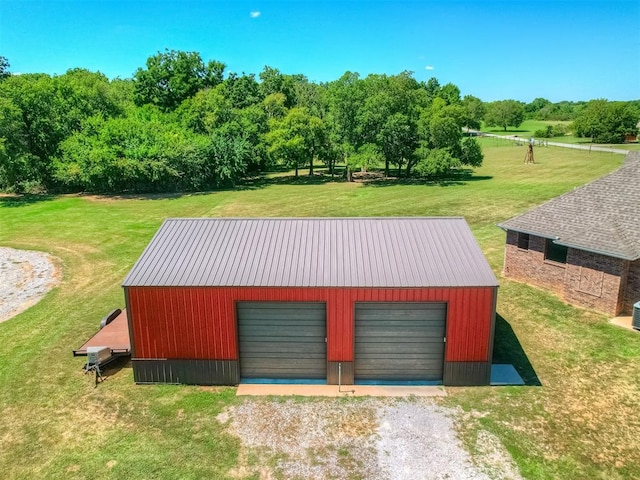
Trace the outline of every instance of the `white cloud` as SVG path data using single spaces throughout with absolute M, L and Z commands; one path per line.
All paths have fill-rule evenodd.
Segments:
M 430 65 L 428 65 L 424 68 L 427 70 L 434 70 L 434 67 Z
M 250 13 L 250 17 L 253 18 L 258 18 L 261 14 L 261 12 L 259 11 L 251 11 Z

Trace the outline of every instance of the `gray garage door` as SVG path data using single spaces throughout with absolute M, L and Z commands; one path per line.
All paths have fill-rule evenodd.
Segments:
M 356 380 L 407 381 L 441 381 L 443 375 L 445 326 L 446 320 L 446 303 L 357 303 L 355 311 L 355 358 L 354 373 Z
M 326 309 L 324 303 L 270 302 L 239 302 L 237 306 L 239 340 L 240 374 L 242 378 L 291 379 L 326 379 Z

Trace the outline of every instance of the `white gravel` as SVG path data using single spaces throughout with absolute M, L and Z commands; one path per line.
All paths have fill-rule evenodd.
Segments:
M 40 252 L 13 249 L 0 246 L 0 322 L 7 320 L 35 304 L 52 288 L 58 283 L 58 277 L 54 261 L 50 255 Z
M 379 436 L 376 443 L 378 463 L 384 470 L 385 478 L 396 479 L 418 478 L 431 479 L 484 480 L 489 478 L 474 467 L 468 454 L 462 447 L 456 435 L 452 419 L 453 411 L 438 406 L 413 403 L 403 403 L 379 409 L 378 413 L 379 425 L 378 432 Z
M 218 416 L 218 421 L 226 425 L 230 433 L 239 437 L 245 448 L 238 466 L 230 474 L 241 479 L 252 475 L 262 479 L 281 477 L 289 479 L 334 479 L 394 480 L 447 479 L 460 480 L 521 479 L 518 471 L 505 449 L 496 437 L 484 431 L 478 436 L 477 455 L 473 460 L 457 437 L 453 421 L 462 417 L 462 412 L 436 405 L 432 399 L 387 399 L 371 398 L 362 401 L 322 400 L 301 402 L 252 399 L 226 410 Z

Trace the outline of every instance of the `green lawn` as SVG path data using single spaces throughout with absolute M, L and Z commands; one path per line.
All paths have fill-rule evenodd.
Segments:
M 1 478 L 223 478 L 239 457 L 238 441 L 224 433 L 214 418 L 222 408 L 235 402 L 235 388 L 213 388 L 134 385 L 129 365 L 112 372 L 106 382 L 94 389 L 93 379 L 81 373 L 82 359 L 72 357 L 71 351 L 96 331 L 100 317 L 110 309 L 124 304 L 120 283 L 164 218 L 199 216 L 357 216 L 460 215 L 466 217 L 496 274 L 500 274 L 505 234 L 494 224 L 617 168 L 623 156 L 556 149 L 537 149 L 535 166 L 523 164 L 524 148 L 484 140 L 486 163 L 471 176 L 435 183 L 414 182 L 369 184 L 333 182 L 326 178 L 300 179 L 279 175 L 246 183 L 234 190 L 178 196 L 102 197 L 80 196 L 0 198 L 0 245 L 50 252 L 61 260 L 62 282 L 40 304 L 0 325 L 0 468 Z M 640 395 L 640 335 L 608 325 L 605 316 L 567 306 L 546 292 L 501 279 L 496 340 L 496 358 L 515 364 L 531 386 L 495 388 L 449 388 L 445 404 L 461 406 L 469 415 L 460 428 L 471 450 L 478 431 L 485 428 L 500 437 L 527 478 L 640 478 L 640 422 L 637 414 Z
M 489 127 L 483 124 L 481 131 L 501 135 L 511 135 L 516 134 L 525 137 L 533 136 L 534 132 L 538 130 L 544 130 L 548 125 L 552 125 L 552 126 L 560 124 L 565 125 L 569 125 L 573 122 L 567 121 L 551 121 L 533 120 L 526 120 L 518 127 L 508 127 L 506 131 L 500 127 Z
M 537 130 L 544 130 L 549 125 L 569 125 L 573 122 L 567 121 L 553 121 L 525 120 L 518 128 L 508 127 L 506 132 L 501 127 L 488 127 L 484 124 L 481 131 L 498 135 L 517 135 L 526 139 L 532 137 Z M 548 141 L 563 143 L 591 145 L 596 145 L 632 151 L 640 150 L 640 143 L 616 144 L 592 144 L 591 139 L 582 137 L 576 137 L 572 135 L 565 135 L 565 136 L 549 138 Z

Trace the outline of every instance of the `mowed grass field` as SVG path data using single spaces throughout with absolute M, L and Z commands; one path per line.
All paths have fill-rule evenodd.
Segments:
M 526 139 L 530 137 L 535 137 L 535 132 L 539 130 L 545 130 L 547 126 L 564 125 L 568 127 L 573 123 L 569 121 L 559 121 L 525 120 L 518 128 L 508 127 L 506 132 L 501 127 L 488 127 L 485 125 L 480 129 L 484 132 L 500 135 L 517 135 Z M 571 135 L 564 135 L 564 136 L 549 138 L 548 141 L 554 142 L 576 144 L 588 146 L 591 145 L 597 145 L 620 149 L 628 151 L 633 151 L 640 150 L 640 143 L 636 142 L 623 144 L 593 144 L 590 138 L 578 137 Z
M 640 335 L 609 325 L 606 316 L 568 306 L 549 293 L 500 278 L 505 235 L 495 224 L 617 168 L 624 156 L 548 148 L 536 150 L 536 165 L 524 165 L 525 148 L 485 141 L 485 164 L 471 176 L 433 183 L 418 182 L 365 184 L 278 175 L 254 180 L 229 191 L 171 196 L 111 197 L 79 196 L 0 198 L 0 245 L 49 252 L 60 260 L 61 282 L 42 302 L 0 326 L 0 478 L 36 478 L 171 479 L 226 478 L 238 459 L 240 444 L 216 422 L 217 413 L 238 401 L 233 387 L 135 386 L 128 364 L 109 371 L 107 380 L 95 389 L 92 377 L 81 373 L 83 358 L 74 358 L 71 352 L 97 330 L 99 319 L 110 309 L 123 305 L 121 282 L 165 217 L 253 216 L 397 216 L 430 215 L 465 216 L 500 281 L 495 360 L 515 364 L 529 385 L 522 387 L 447 388 L 448 398 L 437 400 L 465 411 L 458 428 L 470 451 L 480 448 L 482 430 L 493 432 L 510 451 L 525 478 L 613 479 L 640 478 Z

